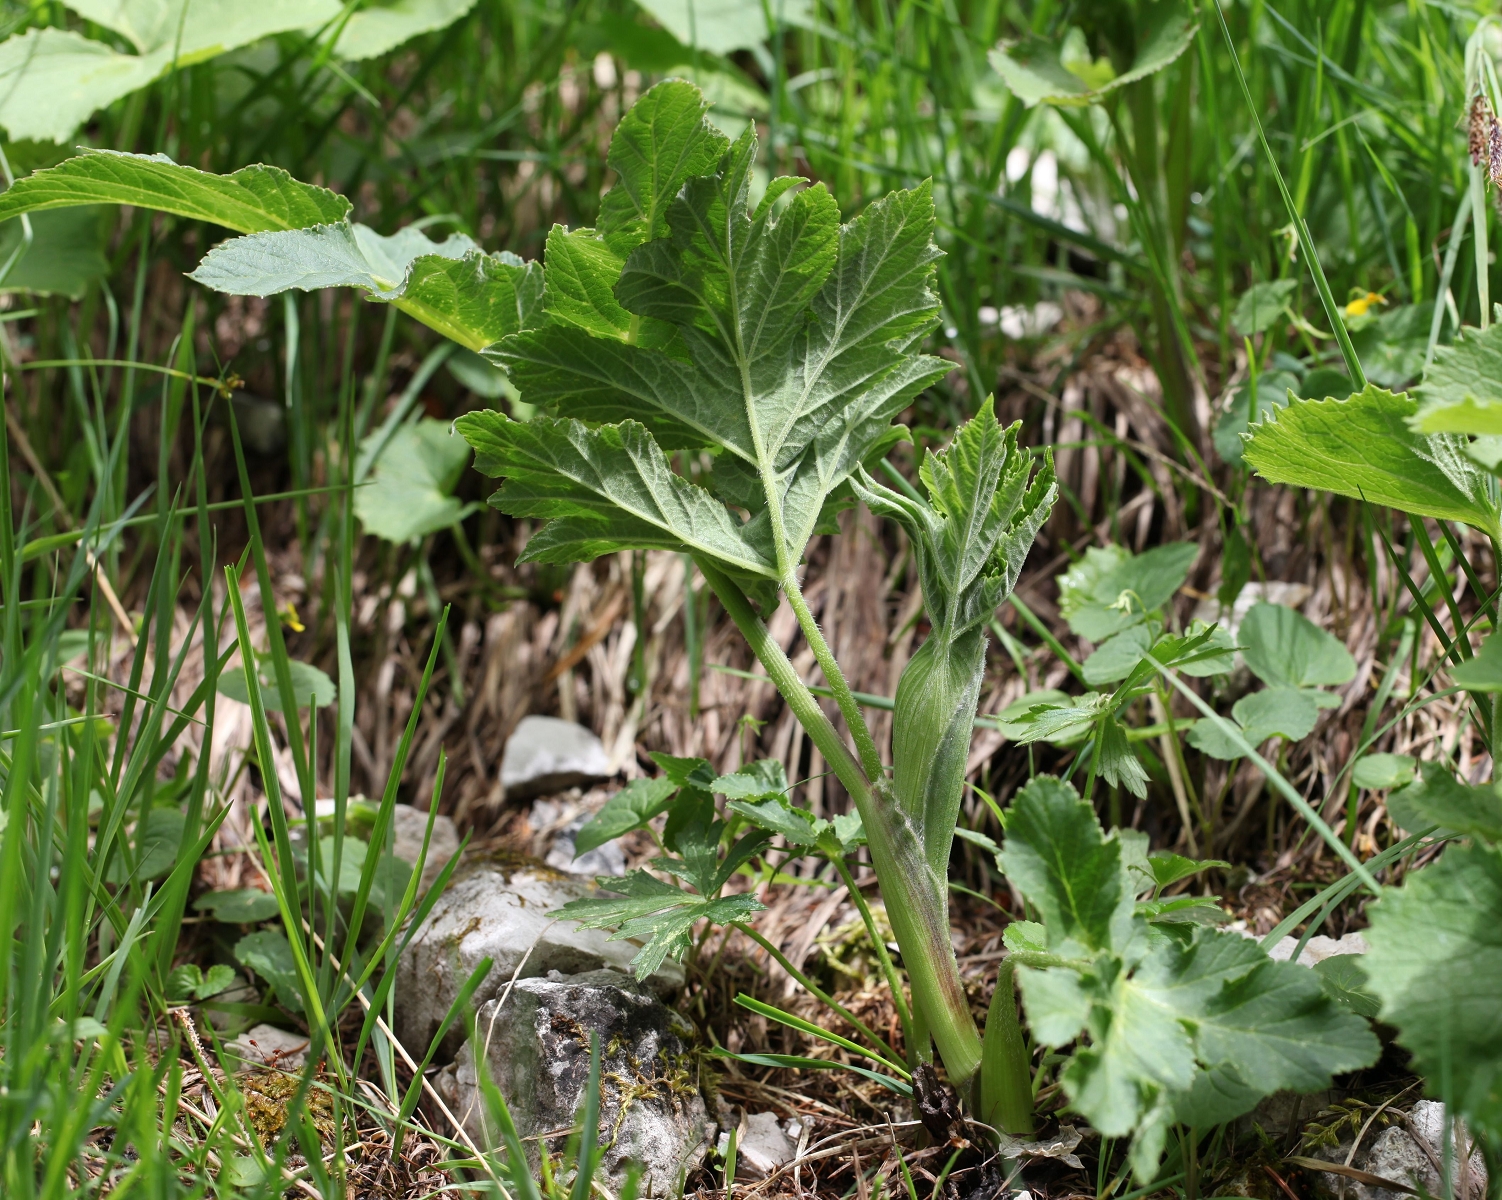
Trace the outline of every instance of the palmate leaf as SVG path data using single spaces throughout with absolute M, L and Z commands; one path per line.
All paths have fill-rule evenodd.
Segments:
M 1071 1105 L 1107 1136 L 1134 1136 L 1131 1161 L 1139 1178 L 1152 1177 L 1169 1124 L 1179 1113 L 1191 1123 L 1229 1120 L 1252 1108 L 1261 1097 L 1279 1089 L 1309 1090 L 1328 1086 L 1332 1075 L 1373 1062 L 1381 1048 L 1364 1021 L 1334 1004 L 1313 972 L 1293 962 L 1273 962 L 1255 941 L 1193 925 L 1153 926 L 1133 902 L 1129 847 L 1120 835 L 1104 835 L 1092 809 L 1069 785 L 1041 776 L 1022 789 L 1005 815 L 1004 869 L 1043 918 L 1045 928 L 1007 937 L 1034 1037 L 1058 1048 L 1086 1035 L 1060 1076 Z
M 1494 537 L 1502 533 L 1496 481 L 1483 474 L 1466 456 L 1466 439 L 1456 434 L 1419 435 L 1408 424 L 1419 410 L 1416 400 L 1372 385 L 1344 400 L 1297 400 L 1251 427 L 1243 458 L 1270 482 L 1324 490 L 1423 516 L 1464 522 Z
M 140 155 L 107 150 L 92 150 L 19 180 L 0 196 L 0 221 L 29 212 L 97 204 L 127 204 L 209 222 L 243 233 L 295 229 L 345 220 L 351 209 L 349 200 L 327 189 L 299 182 L 279 167 L 252 164 L 224 177 L 176 163 L 164 155 Z
M 731 145 L 704 120 L 705 103 L 693 85 L 671 80 L 652 89 L 622 122 L 609 153 L 623 176 L 604 201 L 598 230 L 553 233 L 549 253 L 560 252 L 559 272 L 547 261 L 543 326 L 508 337 L 495 350 L 527 402 L 546 406 L 564 419 L 533 421 L 524 432 L 496 414 L 474 414 L 459 425 L 481 452 L 479 468 L 508 479 L 491 503 L 510 513 L 548 519 L 527 549 L 527 557 L 548 561 L 580 560 L 622 548 L 678 548 L 707 557 L 769 601 L 769 584 L 784 581 L 850 473 L 892 438 L 891 418 L 922 388 L 948 371 L 948 363 L 915 353 L 913 345 L 936 321 L 932 201 L 927 186 L 887 196 L 846 226 L 821 186 L 788 195 L 799 179 L 774 180 L 753 212 L 748 200 L 756 149 L 754 128 Z M 717 450 L 713 493 L 670 472 L 663 451 L 690 448 Z M 750 514 L 746 521 L 726 507 L 727 498 Z
M 649 977 L 669 955 L 680 957 L 691 945 L 693 926 L 702 919 L 721 925 L 744 920 L 765 907 L 752 895 L 746 893 L 711 900 L 657 879 L 640 868 L 621 879 L 606 877 L 599 880 L 601 886 L 621 894 L 618 898 L 589 898 L 572 901 L 558 910 L 557 916 L 578 921 L 583 927 L 615 929 L 610 940 L 636 940 L 644 944 L 631 963 L 639 980 Z
M 1472 1130 L 1492 1139 L 1502 1137 L 1502 1006 L 1497 1005 L 1502 976 L 1502 850 L 1485 845 L 1453 845 L 1433 864 L 1407 875 L 1402 889 L 1385 889 L 1381 900 L 1370 909 L 1369 950 L 1363 965 L 1368 977 L 1367 988 L 1381 1000 L 1381 1019 L 1397 1028 L 1399 1042 L 1413 1054 L 1413 1065 L 1458 1108 Z

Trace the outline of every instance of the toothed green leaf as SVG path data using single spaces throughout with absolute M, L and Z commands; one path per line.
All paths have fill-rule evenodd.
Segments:
M 1372 385 L 1344 400 L 1296 400 L 1252 427 L 1243 458 L 1269 482 L 1325 490 L 1423 516 L 1464 522 L 1494 537 L 1502 535 L 1496 481 L 1479 470 L 1466 455 L 1466 438 L 1450 433 L 1423 436 L 1409 427 L 1419 405 L 1412 398 Z
M 1141 850 L 1122 835 L 1105 836 L 1092 809 L 1070 786 L 1050 777 L 1037 777 L 1022 789 L 1005 815 L 1004 870 L 1042 917 L 1045 928 L 1005 939 L 1015 957 L 1026 1012 L 1038 1042 L 1057 1048 L 1082 1039 L 1060 1075 L 1071 1106 L 1108 1137 L 1132 1136 L 1131 1162 L 1140 1179 L 1152 1176 L 1162 1152 L 1167 1124 L 1199 1101 L 1222 1122 L 1250 1110 L 1262 1096 L 1283 1089 L 1306 1091 L 1328 1086 L 1333 1075 L 1374 1062 L 1381 1048 L 1364 1021 L 1335 1004 L 1313 972 L 1295 963 L 1271 961 L 1256 941 L 1191 923 L 1149 923 L 1150 905 L 1134 905 L 1129 870 Z M 1156 868 L 1170 881 L 1201 865 L 1170 858 Z
M 1413 1055 L 1413 1067 L 1449 1096 L 1472 1131 L 1494 1139 L 1502 1135 L 1502 1006 L 1497 1005 L 1502 980 L 1502 849 L 1480 845 L 1451 845 L 1437 862 L 1407 875 L 1402 889 L 1385 889 L 1379 902 L 1369 909 L 1371 925 L 1366 935 L 1370 947 L 1362 965 L 1368 977 L 1367 989 L 1380 999 L 1382 1020 L 1398 1029 L 1398 1042 Z
M 298 182 L 281 168 L 253 164 L 224 177 L 172 162 L 166 155 L 140 155 L 107 150 L 92 150 L 21 179 L 0 195 L 0 221 L 28 212 L 96 204 L 128 204 L 213 223 L 243 233 L 297 229 L 343 221 L 350 211 L 349 201 L 328 189 Z
M 1419 434 L 1445 433 L 1483 435 L 1502 435 L 1502 326 L 1494 325 L 1485 330 L 1465 328 L 1458 339 L 1450 345 L 1437 347 L 1433 362 L 1425 372 L 1422 382 L 1413 392 L 1420 405 L 1409 418 L 1409 426 Z

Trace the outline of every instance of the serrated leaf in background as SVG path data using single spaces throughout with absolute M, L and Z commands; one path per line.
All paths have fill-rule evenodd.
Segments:
M 1411 398 L 1371 385 L 1345 400 L 1298 400 L 1253 427 L 1243 458 L 1269 482 L 1319 489 L 1424 516 L 1464 522 L 1494 537 L 1502 533 L 1496 483 L 1467 459 L 1465 439 L 1456 434 L 1420 435 L 1408 426 L 1419 406 Z

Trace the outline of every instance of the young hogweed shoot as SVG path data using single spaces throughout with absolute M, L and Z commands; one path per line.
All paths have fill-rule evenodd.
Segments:
M 1031 461 L 986 406 L 945 451 L 924 460 L 928 501 L 897 497 L 866 474 L 905 433 L 892 419 L 950 366 L 918 349 L 936 322 L 934 216 L 929 184 L 889 195 L 843 226 L 830 193 L 794 177 L 776 178 L 753 206 L 754 128 L 731 142 L 704 120 L 704 101 L 687 83 L 654 87 L 623 120 L 609 154 L 622 179 L 604 200 L 599 230 L 553 230 L 546 249 L 542 324 L 504 339 L 494 351 L 528 400 L 558 414 L 520 424 L 494 412 L 469 414 L 457 426 L 476 448 L 478 468 L 505 480 L 491 502 L 508 514 L 544 519 L 523 558 L 568 563 L 628 547 L 688 551 L 859 809 L 918 1010 L 955 1082 L 967 1086 L 979 1068 L 982 1050 L 948 937 L 947 866 L 984 662 L 987 622 L 1009 590 L 1055 495 L 1049 466 L 1034 481 Z M 905 524 L 916 543 L 933 634 L 909 664 L 897 691 L 891 780 L 843 675 L 803 598 L 796 569 L 813 534 L 837 529 L 834 516 L 857 497 Z M 845 717 L 856 751 L 847 748 L 762 622 L 782 597 L 791 606 Z M 707 488 L 693 485 L 669 465 L 675 450 L 709 450 L 715 457 Z

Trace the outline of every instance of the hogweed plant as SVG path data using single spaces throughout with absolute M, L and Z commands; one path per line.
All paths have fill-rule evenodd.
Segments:
M 735 925 L 790 967 L 748 923 L 757 901 L 725 887 L 758 858 L 768 871 L 773 834 L 787 855 L 818 854 L 836 864 L 866 920 L 907 1034 L 908 1063 L 854 1018 L 868 1048 L 761 1004 L 758 1011 L 878 1062 L 871 1076 L 902 1092 L 929 1086 L 933 1050 L 978 1121 L 1016 1135 L 1033 1131 L 1034 1047 L 1072 1048 L 1058 1076 L 1071 1105 L 1110 1137 L 1134 1136 L 1133 1167 L 1151 1177 L 1172 1121 L 1202 1126 L 1240 1114 L 1276 1088 L 1313 1088 L 1376 1057 L 1377 1041 L 1298 965 L 1272 963 L 1255 944 L 1204 923 L 1211 906 L 1161 898 L 1161 889 L 1204 865 L 1148 855 L 1141 835 L 1102 831 L 1090 805 L 1061 780 L 1035 779 L 1007 810 L 1000 862 L 1039 921 L 1013 924 L 983 1036 L 972 1013 L 949 935 L 948 871 L 991 624 L 1056 497 L 1051 457 L 1027 452 L 986 402 L 945 449 L 923 455 L 919 488 L 888 489 L 874 472 L 905 431 L 894 419 L 952 366 L 922 349 L 939 320 L 931 185 L 888 193 L 847 223 L 824 185 L 758 174 L 754 125 L 732 141 L 705 119 L 706 102 L 693 85 L 669 80 L 644 95 L 617 127 L 607 160 L 617 176 L 593 229 L 552 229 L 541 265 L 486 251 L 459 233 L 438 244 L 411 227 L 386 236 L 351 221 L 344 199 L 261 165 L 217 177 L 155 157 L 92 152 L 21 180 L 0 197 L 0 217 L 85 203 L 128 203 L 213 222 L 246 235 L 214 247 L 191 277 L 225 293 L 266 295 L 294 288 L 356 287 L 504 367 L 532 419 L 479 410 L 456 422 L 483 472 L 503 479 L 492 505 L 538 523 L 523 560 L 569 564 L 620 551 L 666 550 L 688 555 L 854 803 L 856 814 L 827 822 L 791 804 L 780 765 L 762 762 L 719 779 L 702 760 L 657 757 L 663 776 L 627 787 L 581 836 L 581 846 L 635 827 L 653 828 L 664 855 L 567 914 L 641 941 L 639 972 L 690 950 L 700 929 Z M 931 633 L 904 669 L 894 701 L 892 759 L 888 765 L 803 595 L 799 568 L 813 536 L 838 533 L 837 514 L 859 501 L 899 523 L 912 541 Z M 1176 669 L 1222 662 L 1230 646 L 1210 628 L 1169 635 L 1149 586 L 1116 581 L 1126 565 L 1092 560 L 1077 581 L 1081 606 L 1099 608 L 1117 641 L 1091 678 L 1119 684 L 1087 713 L 1034 711 L 1032 721 L 1092 726 L 1098 749 L 1091 772 L 1135 786 L 1118 714 Z M 846 726 L 841 734 L 766 626 L 782 603 L 792 610 Z M 845 862 L 865 843 L 898 945 L 905 987 Z M 764 1056 L 775 1065 L 820 1066 L 819 1060 Z M 1033 1048 L 1017 1018 L 1019 983 Z

